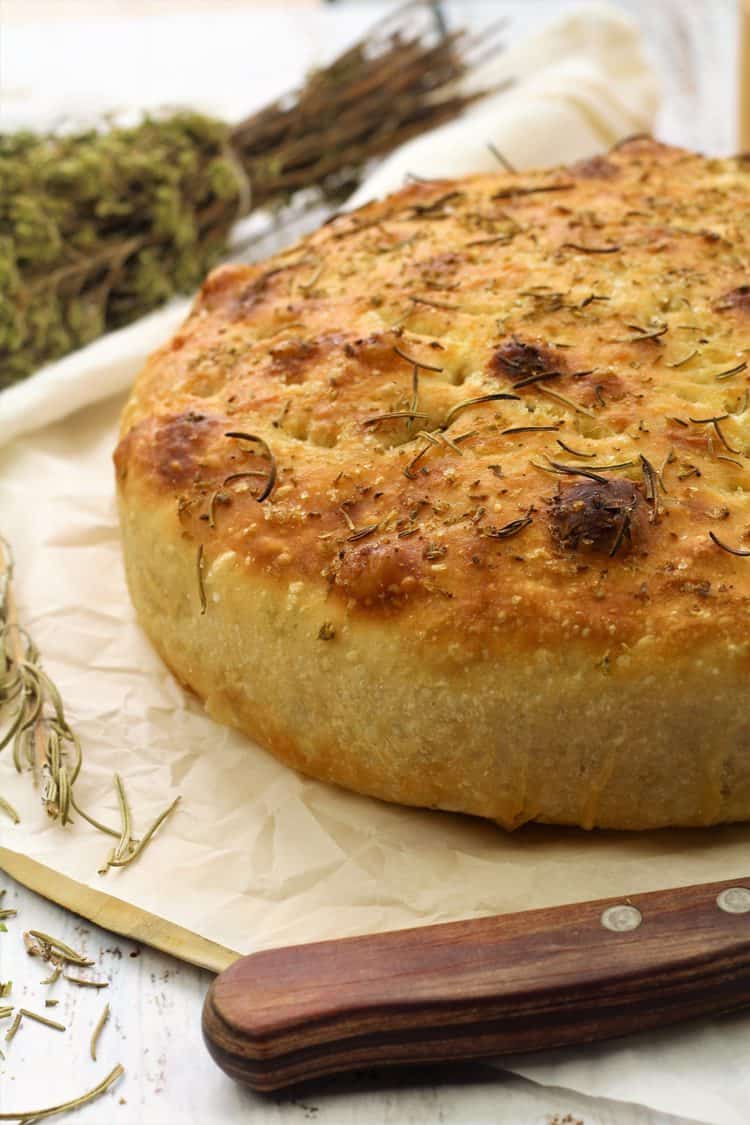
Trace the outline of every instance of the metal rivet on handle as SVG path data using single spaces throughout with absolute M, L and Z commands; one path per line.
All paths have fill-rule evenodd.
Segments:
M 740 886 L 725 889 L 717 897 L 716 902 L 718 907 L 723 911 L 732 914 L 741 914 L 750 912 L 750 889 Z
M 643 920 L 642 914 L 636 907 L 624 904 L 620 904 L 605 909 L 601 916 L 601 923 L 604 928 L 614 932 L 626 932 L 635 930 L 640 926 Z

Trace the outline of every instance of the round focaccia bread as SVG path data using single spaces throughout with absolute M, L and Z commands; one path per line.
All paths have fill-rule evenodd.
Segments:
M 150 358 L 127 404 L 115 459 L 128 581 L 143 626 L 175 675 L 201 697 L 212 715 L 245 731 L 280 759 L 303 772 L 385 800 L 478 814 L 511 828 L 527 821 L 622 828 L 709 824 L 750 818 L 750 422 L 748 395 L 750 348 L 750 161 L 711 160 L 635 138 L 603 157 L 548 171 L 412 183 L 385 200 L 336 217 L 314 234 L 262 264 L 223 267 L 210 275 L 179 334 Z

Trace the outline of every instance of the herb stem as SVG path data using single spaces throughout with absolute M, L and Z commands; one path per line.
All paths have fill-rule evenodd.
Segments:
M 103 1029 L 109 1018 L 110 1014 L 110 1005 L 107 1003 L 94 1028 L 90 1044 L 90 1053 L 93 1061 L 97 1061 L 97 1049 L 98 1041 Z
M 96 1086 L 82 1095 L 63 1103 L 39 1110 L 29 1110 L 22 1112 L 6 1112 L 0 1113 L 0 1121 L 30 1122 L 53 1116 L 69 1110 L 77 1109 L 107 1092 L 110 1088 L 125 1072 L 122 1064 L 117 1064 L 113 1070 Z
M 114 777 L 122 821 L 122 830 L 120 838 L 114 852 L 114 858 L 120 859 L 130 849 L 132 833 L 132 821 L 130 808 L 121 778 L 117 772 Z
M 129 855 L 119 860 L 113 859 L 110 865 L 114 867 L 123 867 L 135 861 L 140 855 L 144 849 L 161 825 L 176 807 L 180 799 L 179 795 L 156 819 Z
M 120 831 L 109 827 L 100 822 L 82 809 L 78 804 L 72 794 L 71 796 L 71 807 L 93 827 L 106 834 L 118 839 L 121 835 Z

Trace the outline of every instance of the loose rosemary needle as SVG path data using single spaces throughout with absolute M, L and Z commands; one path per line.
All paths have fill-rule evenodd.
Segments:
M 79 986 L 100 989 L 109 987 L 109 981 L 98 981 L 72 976 L 68 974 L 63 974 L 63 979 Z
M 32 1110 L 0 1113 L 0 1121 L 34 1122 L 70 1110 L 77 1109 L 107 1092 L 110 1088 L 125 1072 L 124 1067 L 118 1063 L 113 1070 L 96 1086 L 82 1095 L 69 1101 L 39 1110 Z
M 90 1052 L 92 1060 L 96 1062 L 96 1056 L 98 1041 L 103 1029 L 109 1018 L 110 1012 L 110 1005 L 107 1003 L 93 1031 L 90 1046 Z
M 22 1012 L 19 1011 L 16 1015 L 13 1021 L 5 1035 L 5 1041 L 9 1043 L 15 1036 L 20 1026 L 22 1019 Z
M 65 1025 L 40 1014 L 24 1008 L 19 1009 L 19 1016 L 24 1016 L 46 1026 L 59 1031 L 66 1031 Z
M 14 807 L 4 798 L 0 796 L 0 809 L 8 815 L 12 820 L 16 824 L 20 823 L 20 816 Z
M 207 601 L 204 582 L 204 547 L 202 543 L 198 546 L 196 562 L 196 567 L 201 616 L 206 613 L 207 605 Z
M 115 785 L 121 817 L 121 832 L 119 840 L 115 848 L 111 851 L 105 864 L 99 870 L 98 874 L 105 874 L 114 859 L 121 859 L 130 851 L 132 844 L 132 820 L 130 808 L 122 781 L 119 774 L 114 774 Z

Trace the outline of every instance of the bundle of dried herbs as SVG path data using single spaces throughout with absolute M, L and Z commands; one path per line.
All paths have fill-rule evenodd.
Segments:
M 121 815 L 121 827 L 117 829 L 103 824 L 82 808 L 75 795 L 75 785 L 81 771 L 82 757 L 80 741 L 68 721 L 60 693 L 41 665 L 40 654 L 26 630 L 19 624 L 13 589 L 13 560 L 9 544 L 0 536 L 0 751 L 11 745 L 16 768 L 20 773 L 26 771 L 40 789 L 41 801 L 50 817 L 64 825 L 72 822 L 74 811 L 97 830 L 117 840 L 98 873 L 105 874 L 110 867 L 124 867 L 137 859 L 178 803 L 179 796 L 158 816 L 140 837 L 134 834 L 130 808 L 121 778 L 115 774 L 114 783 Z M 18 812 L 0 795 L 0 809 L 18 823 Z
M 453 118 L 481 94 L 460 93 L 454 83 L 496 47 L 492 33 L 475 40 L 462 31 L 447 33 L 436 0 L 416 0 L 383 21 L 326 67 L 311 74 L 301 88 L 235 125 L 187 111 L 149 117 L 130 127 L 109 121 L 83 132 L 38 135 L 29 131 L 0 135 L 0 389 L 24 377 L 38 366 L 152 310 L 175 293 L 190 291 L 224 254 L 232 224 L 253 210 L 276 210 L 301 197 L 334 205 L 355 188 L 368 164 L 415 135 Z

